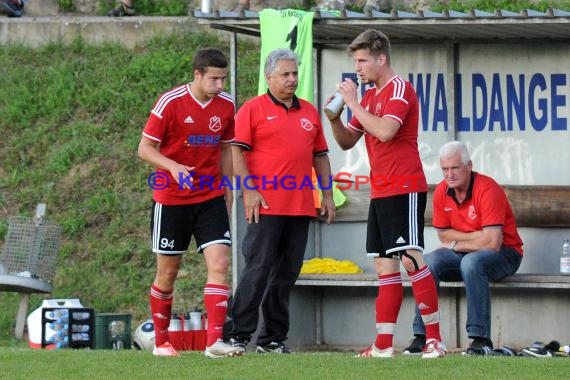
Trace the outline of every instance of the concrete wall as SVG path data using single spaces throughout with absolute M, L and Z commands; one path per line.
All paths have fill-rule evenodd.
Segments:
M 200 26 L 193 17 L 126 17 L 120 18 L 98 17 L 60 16 L 50 17 L 45 15 L 38 17 L 6 18 L 0 18 L 0 45 L 13 44 L 21 44 L 32 47 L 36 47 L 51 43 L 69 43 L 78 38 L 89 44 L 101 44 L 107 42 L 115 42 L 120 43 L 130 48 L 143 44 L 150 38 L 158 34 L 181 33 L 190 33 L 205 30 L 212 30 L 208 27 Z M 220 34 L 227 38 L 228 34 Z

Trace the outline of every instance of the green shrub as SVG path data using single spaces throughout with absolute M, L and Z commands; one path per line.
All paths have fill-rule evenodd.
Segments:
M 0 247 L 6 234 L 8 217 L 15 215 L 32 216 L 37 203 L 47 203 L 47 219 L 63 226 L 64 232 L 52 298 L 79 298 L 85 306 L 94 307 L 97 312 L 132 312 L 134 324 L 148 317 L 148 290 L 154 278 L 155 259 L 149 248 L 149 224 L 151 193 L 145 179 L 154 169 L 140 160 L 136 152 L 139 139 L 152 105 L 159 95 L 172 87 L 192 80 L 191 55 L 195 49 L 206 46 L 218 46 L 229 56 L 229 43 L 210 33 L 192 33 L 183 35 L 163 36 L 150 40 L 147 45 L 130 50 L 113 43 L 95 47 L 78 40 L 67 46 L 54 44 L 36 49 L 8 45 L 0 49 L 0 66 L 4 68 L 0 80 L 0 128 L 3 142 L 0 147 Z M 183 259 L 183 275 L 176 284 L 175 311 L 189 310 L 202 303 L 202 291 L 206 276 L 203 257 L 192 250 Z M 238 47 L 240 58 L 239 66 L 240 102 L 256 94 L 259 52 L 258 45 L 241 41 Z M 13 330 L 18 300 L 14 295 L 0 297 L 0 339 L 7 339 Z M 30 311 L 39 306 L 43 297 L 33 294 L 30 303 Z

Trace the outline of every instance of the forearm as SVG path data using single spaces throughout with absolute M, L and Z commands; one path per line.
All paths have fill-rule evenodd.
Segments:
M 453 250 L 460 252 L 471 252 L 483 250 L 492 250 L 497 251 L 500 249 L 502 242 L 502 229 L 499 228 L 495 229 L 488 229 L 479 231 L 467 232 L 463 232 L 451 229 L 437 232 L 443 247 L 453 248 Z
M 337 119 L 330 120 L 333 136 L 338 144 L 343 150 L 347 150 L 352 148 L 357 142 L 361 135 L 351 131 L 347 128 L 343 124 L 339 117 L 335 118 Z
M 161 154 L 158 148 L 158 144 L 153 143 L 143 138 L 139 144 L 138 151 L 138 156 L 144 161 L 150 164 L 155 167 L 164 169 L 170 171 L 173 166 L 177 163 L 173 160 Z

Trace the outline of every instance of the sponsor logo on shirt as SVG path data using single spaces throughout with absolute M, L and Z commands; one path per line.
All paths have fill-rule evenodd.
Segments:
M 185 146 L 190 147 L 196 148 L 203 147 L 210 147 L 218 145 L 221 139 L 221 135 L 206 135 L 194 134 L 188 136 L 185 141 Z

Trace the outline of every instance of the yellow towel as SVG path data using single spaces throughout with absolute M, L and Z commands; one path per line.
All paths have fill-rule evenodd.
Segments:
M 348 274 L 361 273 L 364 271 L 350 260 L 338 260 L 330 258 L 314 258 L 304 262 L 300 272 L 303 274 Z

